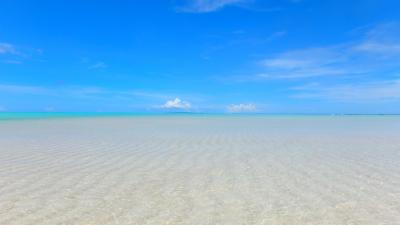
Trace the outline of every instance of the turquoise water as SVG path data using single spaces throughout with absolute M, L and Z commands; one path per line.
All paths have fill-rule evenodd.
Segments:
M 113 113 L 107 112 L 108 113 L 94 112 L 31 112 L 0 112 L 0 120 L 13 120 L 36 119 L 66 118 L 96 117 L 130 117 L 153 116 L 186 116 L 207 117 L 211 116 L 215 117 L 222 116 L 238 117 L 247 116 L 252 116 L 285 117 L 329 117 L 344 116 L 348 117 L 352 116 L 363 117 L 365 116 L 370 117 L 384 117 L 393 116 L 398 117 L 399 115 L 350 115 L 342 114 L 338 115 L 324 114 L 236 114 L 214 113 L 127 113 L 117 112 Z
M 70 118 L 91 117 L 108 117 L 131 116 L 144 116 L 155 115 L 157 114 L 141 113 L 104 113 L 82 112 L 30 112 L 4 112 L 0 113 L 0 120 L 9 120 L 32 119 L 39 119 L 62 118 Z

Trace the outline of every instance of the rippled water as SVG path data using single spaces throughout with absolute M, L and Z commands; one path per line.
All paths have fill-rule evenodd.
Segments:
M 0 224 L 8 225 L 43 224 L 174 224 L 196 225 L 201 224 L 300 224 L 331 225 L 350 224 L 400 224 L 400 117 L 330 117 L 206 116 L 202 117 L 180 116 L 144 116 L 138 117 L 63 118 L 47 120 L 12 120 L 0 122 Z

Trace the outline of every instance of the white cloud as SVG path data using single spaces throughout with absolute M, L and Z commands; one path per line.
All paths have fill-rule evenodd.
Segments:
M 249 0 L 187 0 L 187 4 L 185 6 L 178 8 L 178 11 L 186 12 L 199 13 L 204 13 L 216 11 L 230 5 L 237 5 L 241 3 L 249 2 Z
M 101 62 L 96 62 L 96 63 L 88 67 L 91 69 L 102 69 L 107 67 L 107 65 L 103 62 L 99 61 Z
M 168 109 L 174 109 L 187 110 L 191 108 L 191 104 L 188 102 L 180 100 L 182 99 L 176 98 L 173 100 L 168 100 L 165 104 L 161 106 L 161 108 Z
M 250 103 L 248 104 L 232 104 L 227 107 L 227 111 L 231 113 L 235 113 L 252 112 L 256 112 L 257 110 L 257 108 L 255 104 Z

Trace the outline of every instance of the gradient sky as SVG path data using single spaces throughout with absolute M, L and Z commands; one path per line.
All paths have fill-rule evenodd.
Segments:
M 400 113 L 400 1 L 370 0 L 345 1 L 341 0 L 213 0 L 107 1 L 92 0 L 78 1 L 4 0 L 0 4 L 0 111 L 100 111 L 149 112 L 172 111 L 215 112 L 317 113 Z

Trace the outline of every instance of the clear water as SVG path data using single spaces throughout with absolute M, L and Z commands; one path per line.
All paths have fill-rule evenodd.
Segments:
M 274 118 L 281 117 L 288 118 L 293 117 L 295 118 L 304 117 L 308 118 L 313 117 L 324 117 L 322 118 L 331 117 L 333 118 L 338 117 L 383 117 L 400 117 L 400 115 L 350 115 L 340 114 L 336 115 L 330 114 L 261 114 L 237 114 L 215 113 L 144 113 L 122 112 L 0 112 L 0 120 L 15 120 L 38 119 L 65 118 L 97 117 L 127 117 L 168 116 L 177 117 L 175 116 L 196 117 L 249 117 L 247 116 L 256 117 L 269 117 Z

